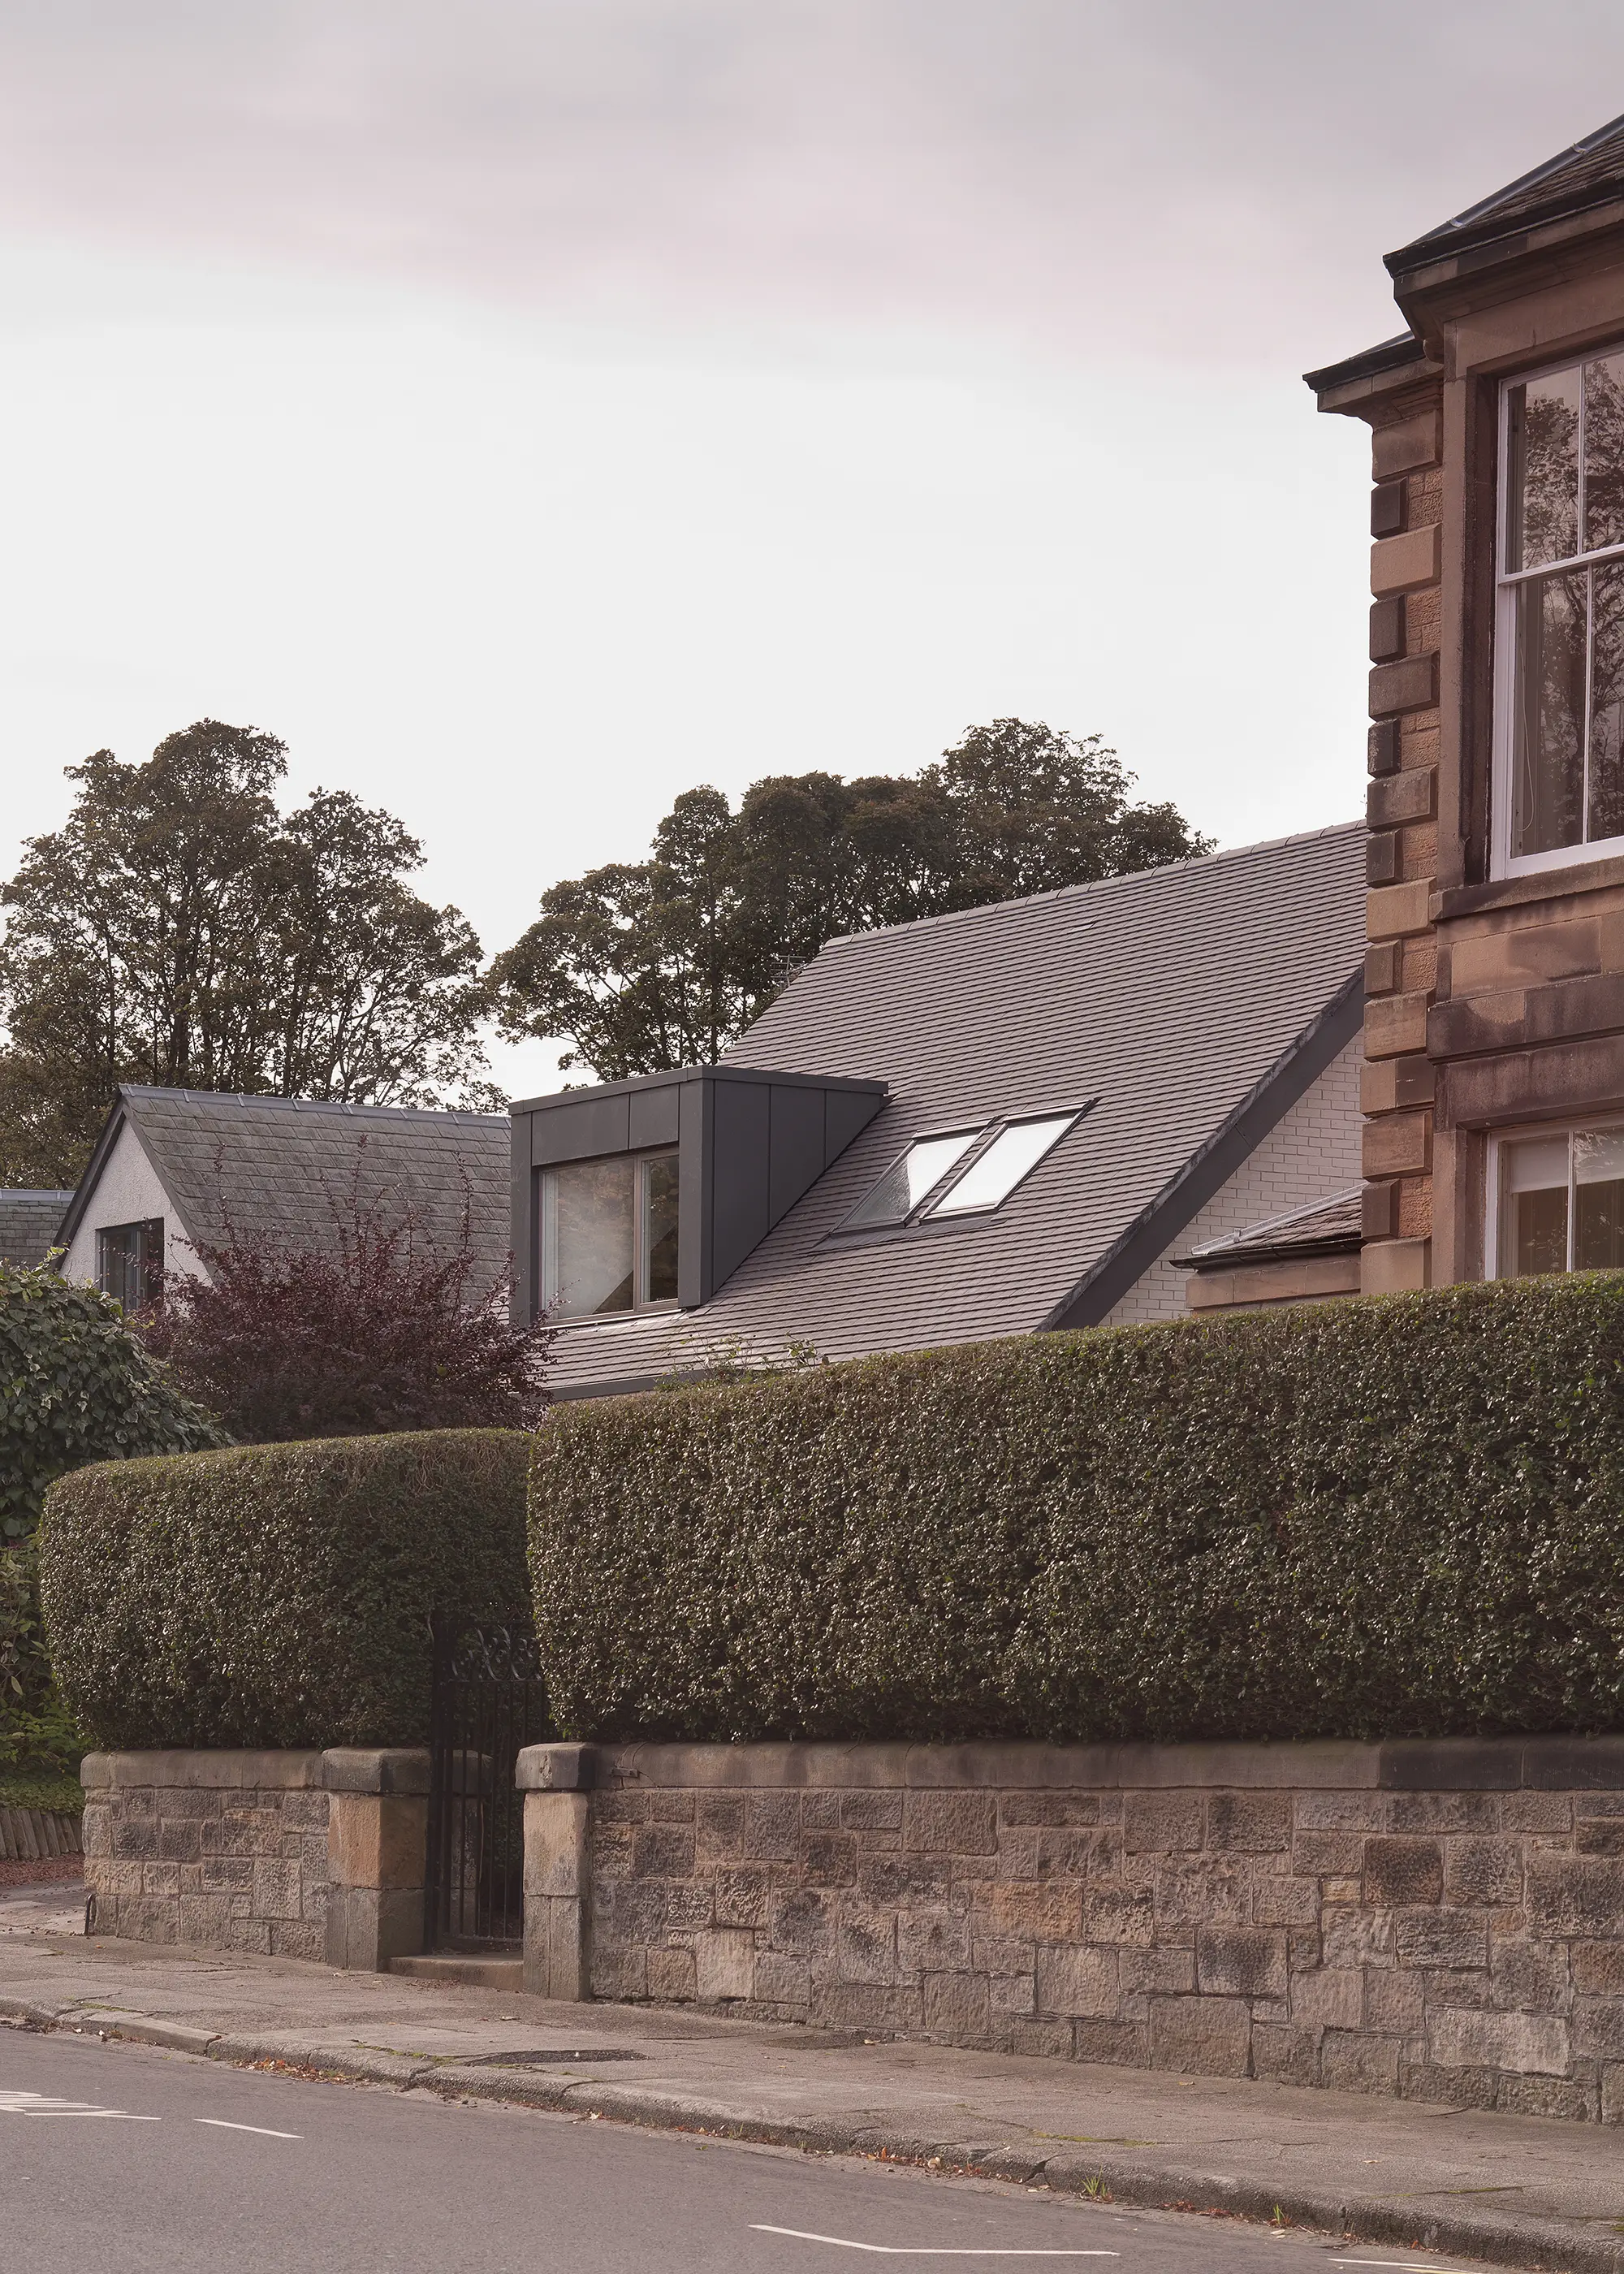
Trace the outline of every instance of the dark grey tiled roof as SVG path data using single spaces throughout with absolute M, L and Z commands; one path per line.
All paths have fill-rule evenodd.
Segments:
M 40 1264 L 56 1242 L 57 1231 L 73 1195 L 60 1190 L 9 1188 L 0 1190 L 0 1262 L 29 1267 Z
M 884 1080 L 891 1094 L 876 1118 L 702 1311 L 563 1329 L 555 1347 L 560 1386 L 655 1378 L 735 1341 L 751 1351 L 803 1337 L 830 1357 L 1011 1335 L 1048 1322 L 1355 979 L 1364 954 L 1365 828 L 1356 824 L 1137 875 L 832 941 L 726 1057 L 734 1065 Z M 911 1136 L 929 1129 L 1088 1103 L 1093 1109 L 993 1216 L 854 1238 L 835 1229 Z
M 1620 117 L 1388 256 L 1386 264 L 1395 275 L 1460 248 L 1492 239 L 1517 226 L 1555 218 L 1605 200 L 1624 190 L 1624 117 Z
M 1254 1263 L 1306 1254 L 1357 1250 L 1362 1241 L 1362 1187 L 1356 1185 L 1315 1203 L 1194 1247 L 1186 1260 L 1199 1270 L 1228 1268 L 1237 1263 Z
M 480 1276 L 492 1282 L 505 1268 L 508 1251 L 510 1138 L 507 1116 L 338 1104 L 126 1086 L 122 1103 L 191 1239 L 221 1245 L 234 1228 L 244 1235 L 269 1231 L 291 1245 L 320 1248 L 334 1239 L 335 1214 L 357 1195 L 367 1206 L 402 1209 L 431 1244 L 455 1243 L 468 1209 Z

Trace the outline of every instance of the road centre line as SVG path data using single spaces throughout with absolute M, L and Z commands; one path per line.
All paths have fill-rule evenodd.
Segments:
M 753 2231 L 877 2255 L 903 2255 L 964 2257 L 1117 2257 L 1120 2254 L 1113 2250 L 1041 2248 L 925 2246 L 888 2246 L 752 2222 Z
M 302 2141 L 304 2135 L 252 2125 L 205 2117 L 195 2117 L 192 2120 L 204 2125 L 287 2141 Z

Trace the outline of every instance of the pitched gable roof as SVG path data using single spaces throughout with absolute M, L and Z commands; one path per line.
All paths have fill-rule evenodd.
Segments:
M 1434 258 L 1496 239 L 1511 230 L 1574 214 L 1624 194 L 1624 118 L 1622 115 L 1385 258 L 1389 271 L 1396 276 Z
M 190 1241 L 224 1245 L 232 1234 L 270 1234 L 291 1246 L 321 1247 L 332 1242 L 335 1213 L 357 1196 L 365 1205 L 402 1209 L 431 1245 L 455 1246 L 469 1210 L 479 1276 L 494 1281 L 505 1268 L 508 1246 L 510 1128 L 506 1117 L 125 1086 L 63 1227 L 66 1239 L 82 1219 L 122 1123 L 127 1121 L 149 1159 Z
M 0 1188 L 0 1262 L 26 1267 L 38 1266 L 57 1243 L 57 1231 L 74 1195 L 70 1192 L 53 1189 Z
M 1356 824 L 1122 877 L 831 941 L 726 1057 L 731 1065 L 881 1080 L 890 1092 L 883 1111 L 701 1311 L 562 1328 L 554 1352 L 560 1386 L 650 1380 L 733 1342 L 754 1350 L 803 1337 L 829 1357 L 1002 1336 L 1102 1317 L 1357 1028 L 1364 948 L 1365 829 Z M 842 1220 L 913 1136 L 1082 1105 L 1089 1111 L 993 1215 L 855 1235 L 841 1231 Z

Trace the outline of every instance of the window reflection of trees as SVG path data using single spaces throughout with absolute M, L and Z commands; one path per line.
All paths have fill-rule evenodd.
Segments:
M 1624 352 L 1522 384 L 1510 396 L 1510 507 L 1505 536 L 1508 570 L 1553 566 L 1560 573 L 1528 580 L 1515 591 L 1513 854 L 1521 856 L 1624 835 L 1624 561 L 1564 571 L 1562 562 L 1624 544 Z

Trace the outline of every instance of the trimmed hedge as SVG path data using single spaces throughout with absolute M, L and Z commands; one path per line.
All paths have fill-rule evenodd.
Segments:
M 60 1480 L 49 1493 L 41 1532 L 41 1591 L 52 1658 L 64 1698 L 94 1743 L 108 1747 L 417 1745 L 426 1739 L 431 1676 L 426 1619 L 438 1608 L 496 1615 L 524 1603 L 524 1481 L 530 1440 L 520 1432 L 466 1430 L 316 1441 L 96 1465 Z
M 555 1716 L 572 1737 L 1153 1740 L 1355 1738 L 1624 1728 L 1624 1276 L 1595 1275 L 1237 1316 L 1226 1321 L 1050 1336 L 829 1367 L 757 1383 L 556 1408 L 538 1435 L 530 1489 L 530 1571 Z

